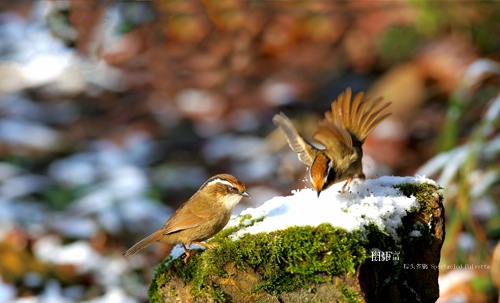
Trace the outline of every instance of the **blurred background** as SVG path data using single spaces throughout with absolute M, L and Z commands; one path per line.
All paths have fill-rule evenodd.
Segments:
M 306 169 L 271 122 L 273 115 L 283 110 L 294 122 L 302 135 L 311 142 L 315 126 L 332 101 L 348 87 L 391 101 L 394 114 L 375 130 L 365 143 L 364 169 L 368 177 L 423 174 L 436 180 L 444 189 L 447 225 L 440 270 L 441 302 L 497 302 L 500 279 L 500 114 L 500 4 L 486 1 L 245 1 L 241 0 L 135 1 L 53 1 L 1 0 L 0 11 L 0 302 L 147 302 L 147 288 L 157 264 L 166 257 L 165 247 L 158 243 L 128 261 L 120 256 L 128 247 L 160 227 L 180 204 L 190 197 L 209 176 L 224 172 L 234 174 L 245 183 L 253 199 L 244 199 L 236 210 L 258 206 L 271 197 L 309 186 Z

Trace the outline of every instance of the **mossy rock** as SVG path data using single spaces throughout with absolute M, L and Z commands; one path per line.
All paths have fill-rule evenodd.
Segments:
M 437 186 L 426 183 L 406 183 L 396 185 L 403 195 L 416 197 L 420 206 L 403 218 L 403 223 L 397 232 L 400 240 L 396 240 L 386 232 L 380 230 L 374 225 L 366 226 L 365 231 L 348 232 L 325 223 L 316 227 L 306 226 L 296 226 L 268 233 L 246 234 L 234 241 L 230 237 L 236 230 L 255 222 L 246 216 L 241 217 L 240 226 L 224 230 L 211 241 L 218 245 L 210 250 L 193 250 L 187 265 L 180 258 L 174 259 L 170 257 L 158 267 L 149 289 L 150 302 L 433 302 L 440 296 L 437 280 L 441 246 L 444 240 L 444 212 L 441 195 Z M 419 234 L 418 238 L 411 234 L 416 230 Z

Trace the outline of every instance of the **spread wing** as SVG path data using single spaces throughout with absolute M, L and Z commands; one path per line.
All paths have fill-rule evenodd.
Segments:
M 383 97 L 378 98 L 372 102 L 369 97 L 368 97 L 363 100 L 363 93 L 361 92 L 357 94 L 351 102 L 352 93 L 350 88 L 347 88 L 345 93 L 341 94 L 336 101 L 332 102 L 331 107 L 331 112 L 325 113 L 326 119 L 331 123 L 336 123 L 342 128 L 347 130 L 351 135 L 355 145 L 361 145 L 369 134 L 386 118 L 392 114 L 383 111 L 392 103 L 388 102 L 383 103 Z
M 318 123 L 318 127 L 314 136 L 315 140 L 321 143 L 325 146 L 327 150 L 334 151 L 344 154 L 353 151 L 353 144 L 351 136 L 347 130 L 340 125 L 331 117 L 331 112 L 325 113 L 326 118 Z
M 292 123 L 284 113 L 279 113 L 281 114 L 273 116 L 273 122 L 283 130 L 286 136 L 288 142 L 291 149 L 297 153 L 300 161 L 309 166 L 311 166 L 319 150 L 313 146 L 303 139 L 298 133 Z

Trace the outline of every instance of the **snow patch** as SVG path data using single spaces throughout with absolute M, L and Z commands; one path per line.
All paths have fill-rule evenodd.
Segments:
M 252 226 L 241 229 L 234 234 L 232 238 L 237 239 L 245 234 L 256 234 L 262 232 L 270 232 L 285 229 L 292 226 L 317 226 L 323 223 L 328 223 L 335 227 L 342 228 L 350 232 L 359 229 L 363 230 L 365 226 L 373 223 L 380 229 L 389 233 L 393 238 L 397 238 L 396 230 L 401 224 L 401 219 L 413 208 L 419 207 L 415 197 L 406 197 L 397 189 L 392 186 L 399 184 L 413 182 L 418 184 L 425 183 L 436 185 L 434 181 L 421 176 L 409 177 L 402 177 L 387 176 L 377 179 L 369 179 L 362 183 L 352 182 L 350 192 L 340 194 L 344 182 L 337 183 L 328 189 L 322 192 L 319 198 L 313 189 L 305 189 L 292 191 L 292 195 L 284 197 L 275 197 L 256 208 L 250 208 L 242 211 L 240 215 L 251 215 L 252 219 L 257 219 L 265 217 L 263 221 L 256 223 Z M 240 218 L 233 217 L 226 228 L 240 225 Z

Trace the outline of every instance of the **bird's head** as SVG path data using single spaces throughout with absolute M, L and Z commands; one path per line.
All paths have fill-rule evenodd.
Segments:
M 228 174 L 220 174 L 212 177 L 205 182 L 202 186 L 199 191 L 201 193 L 206 197 L 211 197 L 229 209 L 233 209 L 236 204 L 240 201 L 242 197 L 252 197 L 246 191 L 245 185 L 239 180 L 233 176 Z
M 331 161 L 326 155 L 325 153 L 319 153 L 311 166 L 310 173 L 310 179 L 314 189 L 317 193 L 319 198 L 320 193 L 325 189 L 331 184 L 331 180 L 334 180 L 336 174 Z

